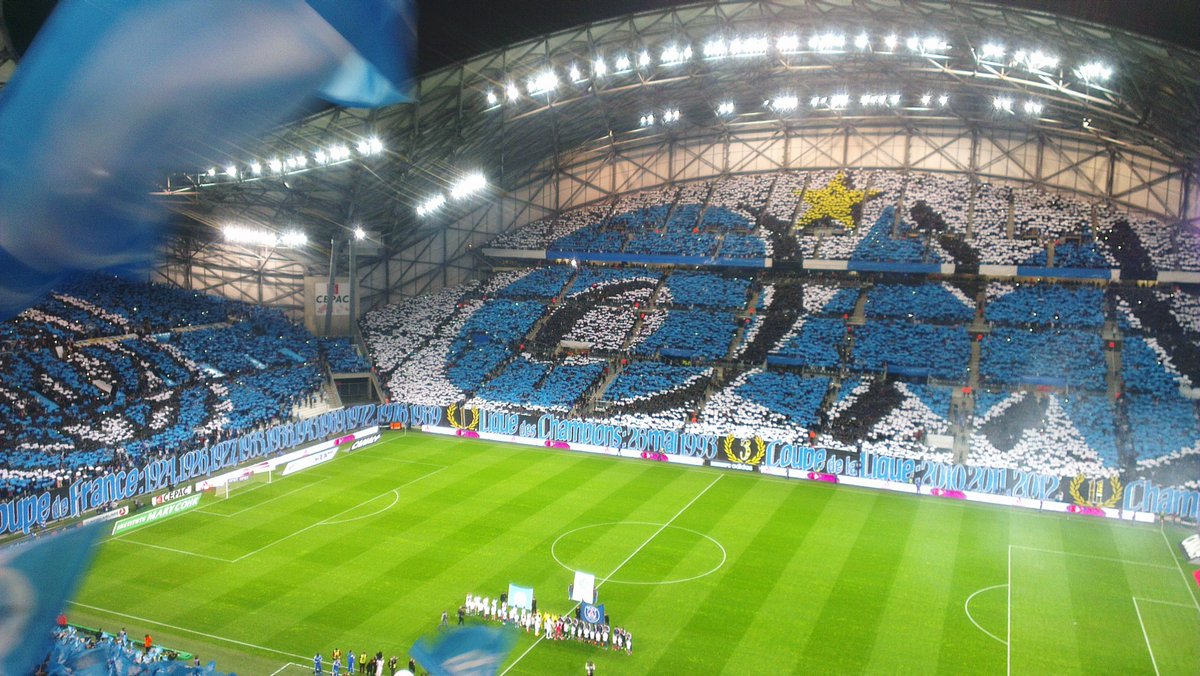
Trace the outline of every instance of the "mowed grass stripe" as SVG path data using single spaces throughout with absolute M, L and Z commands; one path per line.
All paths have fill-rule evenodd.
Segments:
M 715 672 L 737 668 L 741 663 L 737 648 L 748 637 L 761 646 L 762 635 L 752 635 L 757 619 L 773 619 L 772 626 L 780 626 L 779 618 L 787 616 L 793 590 L 791 582 L 783 580 L 785 570 L 813 522 L 813 514 L 818 513 L 832 493 L 808 494 L 785 484 L 755 485 L 751 479 L 740 478 L 722 488 L 737 488 L 738 492 L 713 530 L 719 533 L 732 559 L 720 570 L 695 589 L 677 590 L 665 587 L 657 590 L 661 603 L 668 603 L 673 595 L 679 622 L 666 624 L 663 628 L 670 645 L 678 646 L 687 661 L 679 666 L 672 650 L 661 650 L 651 671 L 682 667 L 696 673 Z M 761 667 L 777 666 L 785 670 L 789 642 L 782 636 L 773 662 L 764 655 L 760 656 Z M 714 628 L 724 651 L 715 659 L 711 652 Z M 700 515 L 693 515 L 689 521 L 701 529 Z M 774 581 L 784 582 L 776 588 Z
M 572 642 L 543 642 L 519 664 L 513 673 L 572 673 L 591 656 L 605 673 L 737 672 L 1004 673 L 1006 648 L 968 622 L 961 603 L 975 590 L 1006 582 L 1008 543 L 1014 544 L 1014 577 L 1029 590 L 1015 593 L 1013 658 L 1035 651 L 1037 634 L 1086 624 L 1094 634 L 1073 638 L 1065 657 L 1045 669 L 1065 673 L 1145 673 L 1150 661 L 1129 595 L 1193 604 L 1171 544 L 1187 533 L 1171 531 L 1168 540 L 1151 529 L 1092 519 L 1045 515 L 979 505 L 644 462 L 436 436 L 388 434 L 383 442 L 270 485 L 221 502 L 205 498 L 203 509 L 248 510 L 232 518 L 192 513 L 136 532 L 131 537 L 199 553 L 238 556 L 275 543 L 233 565 L 116 541 L 104 546 L 79 598 L 84 603 L 181 627 L 173 632 L 89 610 L 101 627 L 162 634 L 179 646 L 219 656 L 221 669 L 256 675 L 280 656 L 223 645 L 216 639 L 187 634 L 183 627 L 297 655 L 340 648 L 401 654 L 470 592 L 497 594 L 511 581 L 534 586 L 542 608 L 561 612 L 572 608 L 564 593 L 576 566 L 604 576 L 677 513 L 674 525 L 711 535 L 725 546 L 730 559 L 712 575 L 681 584 L 653 586 L 619 583 L 693 574 L 719 556 L 704 538 L 672 528 L 662 530 L 600 591 L 611 615 L 637 636 L 634 655 L 615 654 Z M 1200 612 L 1186 606 L 1141 605 L 1159 665 L 1196 665 Z M 1007 590 L 1000 588 L 978 596 L 972 606 L 980 623 L 1004 636 Z M 569 547 L 572 559 L 564 569 L 549 554 L 555 538 L 580 526 L 631 521 L 651 523 L 584 530 Z M 403 489 L 394 507 L 390 494 L 362 503 L 440 466 L 446 468 Z M 1043 576 L 1030 563 L 1051 558 L 1060 561 Z M 347 523 L 313 526 L 346 509 Z M 1037 672 L 1042 665 L 1027 661 L 1012 673 Z M 523 634 L 511 660 L 534 642 Z M 1039 614 L 1059 618 L 1038 626 Z M 719 482 L 679 513 L 719 476 Z
M 877 673 L 902 665 L 910 673 L 933 673 L 937 667 L 937 660 L 930 659 L 944 642 L 953 608 L 962 606 L 962 599 L 954 593 L 952 581 L 958 565 L 959 541 L 964 509 L 950 509 L 928 500 L 916 503 L 911 529 L 901 551 L 896 552 L 894 579 L 881 612 L 874 644 L 865 671 Z M 924 612 L 924 620 L 918 624 L 908 620 L 918 608 Z
M 818 619 L 813 633 L 806 644 L 800 667 L 834 671 L 842 673 L 863 671 L 872 652 L 882 619 L 883 609 L 892 590 L 897 571 L 896 559 L 906 545 L 917 514 L 917 502 L 908 500 L 896 500 L 890 496 L 882 496 L 870 503 L 867 517 L 843 566 L 836 571 L 836 581 Z M 854 605 L 843 602 L 850 598 L 858 598 Z
M 937 500 L 930 505 L 940 510 L 955 511 L 961 514 L 957 540 L 950 545 L 955 551 L 955 564 L 949 584 L 953 601 L 947 608 L 945 639 L 936 648 L 936 674 L 961 674 L 963 664 L 970 664 L 980 673 L 1005 674 L 1007 661 L 1007 648 L 987 635 L 972 623 L 966 614 L 966 600 L 974 593 L 988 587 L 1008 584 L 1007 558 L 1011 511 L 999 509 L 977 509 L 971 505 Z M 972 599 L 970 609 L 975 621 L 1002 639 L 1006 639 L 1008 589 L 1002 587 L 978 594 Z M 911 614 L 905 621 L 919 628 L 924 619 L 914 623 Z

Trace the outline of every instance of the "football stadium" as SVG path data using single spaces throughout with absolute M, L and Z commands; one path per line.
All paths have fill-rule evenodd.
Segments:
M 0 68 L 0 674 L 790 674 L 1200 674 L 1200 51 L 1150 32 L 1035 7 L 940 0 L 775 0 L 578 7 L 417 62 L 416 8 L 400 0 L 231 2 L 63 0 L 33 18 L 4 1 Z

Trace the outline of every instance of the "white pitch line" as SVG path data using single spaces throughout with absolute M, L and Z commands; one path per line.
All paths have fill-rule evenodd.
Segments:
M 964 603 L 964 611 L 970 621 L 981 631 L 1001 643 L 1007 645 L 1007 641 L 993 634 L 977 622 L 973 617 L 969 609 L 969 603 L 975 596 L 981 593 L 1002 587 L 1007 587 L 1007 584 L 1000 584 L 980 589 L 968 596 Z
M 1138 601 L 1142 602 L 1173 606 L 1183 608 L 1192 609 L 1194 605 L 1169 601 L 1136 597 Z
M 289 662 L 271 674 L 271 676 L 276 676 L 281 673 L 293 666 L 299 667 L 304 670 L 312 668 L 302 664 L 292 663 Z
M 1175 551 L 1170 542 L 1167 538 L 1160 522 L 1160 533 L 1164 542 L 1168 549 L 1169 553 L 1176 568 L 1179 572 L 1187 589 L 1189 597 L 1192 601 L 1194 606 L 1199 613 L 1200 611 L 1200 602 L 1198 602 L 1192 588 L 1191 583 L 1175 555 Z
M 69 601 L 73 605 L 113 616 L 127 619 L 146 624 L 165 628 L 211 639 L 290 657 L 304 660 L 308 657 L 233 639 L 156 621 L 127 614 L 74 601 Z
M 1129 565 L 1133 565 L 1164 569 L 1170 569 L 1173 567 L 1162 564 L 1136 561 L 1088 554 L 1072 552 L 1062 550 L 1046 549 L 1034 547 L 1018 545 L 1010 545 L 1011 548 L 1050 554 L 1054 554 L 1105 561 Z
M 1156 676 L 1160 676 L 1160 672 L 1152 648 L 1138 604 L 1138 599 L 1134 596 L 1133 601 L 1137 616 L 1154 669 Z
M 596 590 L 614 575 L 659 534 L 668 527 L 714 485 L 723 478 L 725 474 L 720 474 L 682 508 L 639 546 L 614 569 L 596 585 Z M 539 644 L 546 638 L 544 633 L 502 672 L 499 676 L 504 676 L 510 671 Z M 576 604 L 568 614 L 581 604 Z
M 154 544 L 120 538 L 115 538 L 111 541 L 121 542 L 162 550 L 174 553 L 192 556 L 221 562 L 228 563 L 233 563 L 232 560 L 205 554 Z
M 194 511 L 224 518 L 231 518 L 279 499 L 283 498 L 321 483 L 332 477 L 326 476 L 317 481 L 299 487 L 287 492 L 241 509 L 231 513 L 226 514 L 204 510 L 196 510 Z M 270 484 L 262 484 L 265 486 Z M 244 492 L 239 495 L 244 495 Z
M 1011 628 L 1012 624 L 1011 620 L 1012 600 L 1012 553 L 1013 545 L 1009 544 L 1007 552 L 1007 599 L 1006 638 L 1005 642 L 1006 648 L 1006 674 L 1011 675 Z
M 625 565 L 631 560 L 647 545 L 669 526 L 701 497 L 714 485 L 723 478 L 723 474 L 718 476 L 672 517 L 650 536 L 596 585 L 597 589 L 610 579 Z
M 232 563 L 236 563 L 265 550 L 273 546 L 319 526 L 328 525 L 331 520 L 335 520 L 339 517 L 379 498 L 394 492 L 443 471 L 444 467 L 423 475 L 363 501 L 323 520 L 291 533 L 233 560 Z

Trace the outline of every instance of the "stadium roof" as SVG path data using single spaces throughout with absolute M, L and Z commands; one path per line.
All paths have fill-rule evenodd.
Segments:
M 887 0 L 787 0 L 679 5 L 591 23 L 524 40 L 427 73 L 417 83 L 418 102 L 379 110 L 329 109 L 279 129 L 242 157 L 213 157 L 211 166 L 192 168 L 163 182 L 164 199 L 189 222 L 219 227 L 233 221 L 283 229 L 298 224 L 317 237 L 350 233 L 359 223 L 382 234 L 387 249 L 398 250 L 446 225 L 417 215 L 418 209 L 474 172 L 483 172 L 492 190 L 506 193 L 548 171 L 559 159 L 673 138 L 730 136 L 767 128 L 785 134 L 828 133 L 851 128 L 988 134 L 1000 129 L 1030 134 L 1059 143 L 1081 143 L 1175 167 L 1193 180 L 1200 151 L 1200 52 L 1157 39 L 1060 15 L 979 3 Z M 384 152 L 359 153 L 356 146 L 376 137 Z M 8 35 L 0 49 L 0 74 L 13 52 Z M 305 162 L 273 171 L 271 160 Z M 334 160 L 333 147 L 348 151 Z

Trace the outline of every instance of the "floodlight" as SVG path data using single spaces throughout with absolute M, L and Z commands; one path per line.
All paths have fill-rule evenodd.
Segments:
M 297 247 L 305 245 L 307 242 L 307 238 L 304 233 L 297 231 L 291 231 L 283 233 L 279 240 L 280 244 L 287 247 Z
M 1086 64 L 1075 69 L 1075 74 L 1086 82 L 1104 82 L 1111 78 L 1113 71 L 1111 67 L 1102 62 L 1095 61 Z
M 717 108 L 717 113 L 720 115 L 732 115 L 735 111 L 735 104 L 730 101 L 726 101 L 719 104 Z
M 593 63 L 593 75 L 599 77 L 605 75 L 607 72 L 607 66 L 605 62 L 602 58 L 597 58 Z
M 519 91 L 515 85 L 510 82 L 505 89 L 507 100 L 511 102 L 516 101 L 519 97 Z
M 889 106 L 898 106 L 901 98 L 899 94 L 891 94 L 886 97 L 886 101 Z
M 418 216 L 424 217 L 442 207 L 446 202 L 445 196 L 440 193 L 429 198 L 416 208 Z
M 1006 53 L 1006 49 L 1003 44 L 991 42 L 993 43 L 986 43 L 982 46 L 980 54 L 982 59 L 994 61 L 1002 61 Z
M 558 85 L 558 80 L 557 76 L 553 70 L 550 69 L 536 75 L 528 81 L 527 88 L 530 95 L 533 95 L 550 92 L 556 89 Z
M 848 106 L 850 99 L 849 94 L 835 94 L 829 98 L 829 104 L 831 109 L 843 109 Z
M 778 111 L 791 111 L 796 109 L 800 103 L 796 96 L 789 95 L 778 97 L 771 102 L 771 107 Z
M 250 163 L 250 170 L 253 175 L 261 175 L 262 171 L 262 165 L 257 161 Z
M 377 154 L 382 152 L 384 148 L 382 142 L 378 137 L 373 136 L 368 139 L 369 149 L 370 154 Z
M 865 50 L 869 47 L 870 43 L 870 39 L 867 33 L 863 32 L 858 35 L 855 39 L 854 43 L 856 48 L 860 50 Z
M 940 94 L 938 98 L 938 102 L 940 106 L 946 106 L 948 103 L 948 95 L 944 94 Z
M 477 172 L 468 175 L 451 185 L 450 190 L 451 197 L 455 199 L 461 199 L 481 190 L 487 186 L 487 182 L 482 173 Z
M 307 166 L 307 157 L 303 155 L 297 155 L 292 158 L 292 162 L 294 166 L 298 168 Z
M 808 39 L 808 44 L 809 48 L 814 51 L 823 52 L 838 51 L 844 48 L 845 42 L 845 35 L 834 33 L 826 33 L 814 35 Z
M 571 80 L 575 82 L 579 82 L 583 79 L 579 69 L 577 65 L 571 64 L 568 71 L 568 74 Z
M 648 52 L 643 50 L 638 56 L 638 65 L 643 68 L 648 67 L 651 63 L 651 58 Z
M 789 53 L 798 51 L 800 46 L 800 41 L 798 36 L 794 35 L 784 35 L 776 39 L 776 46 L 779 51 L 783 53 Z
M 328 163 L 329 158 L 327 154 L 322 150 L 319 149 L 314 152 L 313 156 L 317 163 L 324 164 Z
M 889 51 L 894 51 L 898 43 L 898 39 L 896 35 L 891 34 L 885 37 L 884 42 Z
M 273 173 L 282 173 L 284 164 L 277 158 L 272 158 L 269 162 L 269 167 Z
M 366 232 L 359 226 L 355 226 L 353 233 L 355 239 L 360 241 L 366 238 Z
M 915 36 L 910 36 L 906 41 L 906 47 L 911 51 L 915 52 L 919 52 L 921 47 L 921 42 L 919 38 Z
M 931 105 L 932 99 L 932 94 L 926 93 L 921 96 L 920 102 L 921 100 L 921 105 L 927 107 Z
M 238 174 L 236 165 L 230 165 L 226 167 L 225 172 L 226 175 L 233 178 L 236 178 Z
M 1026 114 L 1037 116 L 1041 114 L 1043 110 L 1043 104 L 1035 101 L 1026 101 L 1023 105 L 1023 109 Z
M 489 90 L 486 94 L 486 100 L 488 104 L 494 106 L 497 102 L 497 97 L 494 91 Z
M 705 58 L 719 58 L 727 56 L 729 52 L 728 44 L 723 39 L 718 38 L 706 42 L 703 49 Z
M 210 177 L 215 177 L 216 173 L 216 168 L 214 167 L 210 167 L 205 173 Z
M 1011 97 L 995 96 L 992 101 L 994 110 L 1012 113 L 1013 100 Z
M 630 69 L 631 65 L 630 58 L 626 55 L 622 55 L 617 58 L 615 65 L 618 72 L 626 71 Z

